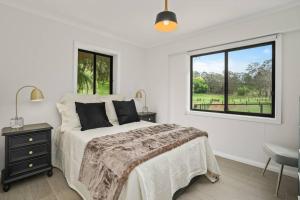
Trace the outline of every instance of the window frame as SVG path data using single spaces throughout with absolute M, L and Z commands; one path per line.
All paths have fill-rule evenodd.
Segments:
M 77 50 L 78 55 L 77 53 L 78 56 L 80 51 L 81 52 L 93 54 L 93 87 L 93 95 L 97 94 L 96 75 L 96 65 L 97 55 L 99 56 L 106 57 L 110 59 L 110 81 L 109 83 L 110 87 L 110 91 L 109 93 L 110 95 L 113 94 L 113 59 L 114 61 L 113 56 L 101 53 L 91 51 L 79 48 Z M 78 61 L 77 62 L 77 72 L 78 70 Z M 78 95 L 77 90 L 77 89 L 76 88 L 76 92 Z M 78 58 L 76 59 L 78 60 Z M 77 84 L 76 87 L 77 88 Z
M 275 119 L 276 112 L 275 109 L 276 108 L 275 103 L 276 96 L 275 95 L 276 92 L 275 87 L 276 71 L 275 73 L 276 67 L 275 65 L 276 61 L 276 40 L 271 40 L 273 41 L 263 42 L 247 45 L 237 47 L 222 49 L 223 50 L 212 51 L 204 53 L 191 55 L 190 58 L 190 111 L 206 112 L 213 113 L 230 114 L 235 115 L 239 115 L 257 117 L 271 118 Z M 264 46 L 268 46 L 266 45 L 271 45 L 272 47 L 272 101 L 271 114 L 255 113 L 245 112 L 229 111 L 228 108 L 228 57 L 228 53 L 234 51 L 241 50 L 258 47 Z M 224 111 L 205 110 L 201 109 L 197 109 L 193 108 L 193 58 L 196 57 L 216 54 L 218 53 L 224 53 Z

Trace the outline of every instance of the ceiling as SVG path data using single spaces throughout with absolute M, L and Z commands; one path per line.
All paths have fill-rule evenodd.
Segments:
M 295 4 L 300 0 L 169 0 L 169 9 L 177 14 L 178 23 L 178 27 L 176 31 L 169 33 L 158 32 L 152 27 L 157 13 L 163 10 L 164 4 L 164 0 L 0 0 L 2 3 L 39 14 L 69 22 L 80 26 L 84 26 L 142 47 L 151 47 L 178 39 L 203 29 L 221 24 L 230 22 L 253 15 Z

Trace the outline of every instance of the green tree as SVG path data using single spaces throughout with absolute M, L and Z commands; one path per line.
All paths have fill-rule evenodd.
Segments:
M 97 90 L 99 94 L 109 94 L 110 89 L 109 88 L 108 83 L 110 79 L 110 58 L 102 56 L 97 56 L 96 61 L 96 76 L 97 86 Z
M 88 74 L 83 67 L 78 67 L 78 72 L 77 85 L 78 83 L 77 92 L 79 93 L 85 89 L 87 94 L 89 91 L 89 89 L 92 84 L 93 80 L 92 81 L 91 75 Z
M 240 96 L 244 96 L 249 93 L 250 90 L 249 89 L 247 86 L 241 86 L 237 88 L 237 94 Z
M 105 82 L 109 81 L 110 69 L 110 62 L 109 58 L 100 56 L 97 56 L 96 66 L 97 80 L 98 81 L 103 85 L 105 84 Z
M 200 77 L 193 78 L 193 89 L 194 93 L 206 93 L 208 89 L 208 85 L 207 84 L 203 78 L 199 76 Z
M 204 73 L 201 73 L 201 78 L 202 76 L 208 86 L 208 93 L 221 94 L 225 93 L 224 92 L 224 76 L 223 74 L 215 73 L 211 72 L 213 73 L 202 72 Z
M 92 88 L 93 78 L 92 72 L 93 70 L 93 63 L 92 59 L 87 56 L 81 55 L 81 58 L 80 56 L 78 62 L 77 81 L 77 92 L 82 94 L 85 89 L 85 92 L 87 95 Z
M 201 76 L 201 74 L 197 71 L 193 71 L 193 77 L 196 77 L 194 78 Z
M 265 60 L 262 64 L 256 63 L 249 64 L 247 70 L 250 77 L 251 75 L 251 83 L 248 84 L 250 85 L 258 91 L 260 97 L 261 96 L 271 96 L 272 88 L 272 61 L 271 59 L 269 60 Z
M 242 81 L 243 73 L 239 73 L 230 71 L 228 73 L 228 80 L 229 84 L 228 91 L 229 94 L 233 94 L 242 84 L 243 83 Z

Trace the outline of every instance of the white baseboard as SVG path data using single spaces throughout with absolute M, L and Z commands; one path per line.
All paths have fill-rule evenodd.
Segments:
M 232 155 L 228 154 L 218 151 L 214 151 L 214 154 L 221 157 L 231 160 L 232 160 L 246 164 L 260 168 L 264 168 L 266 163 L 259 162 L 237 156 Z M 291 177 L 298 178 L 298 176 L 297 169 L 293 170 L 293 168 L 288 168 L 286 167 L 283 172 L 283 174 Z M 270 163 L 269 167 L 268 165 L 268 170 L 278 173 L 279 169 L 279 165 L 277 166 Z

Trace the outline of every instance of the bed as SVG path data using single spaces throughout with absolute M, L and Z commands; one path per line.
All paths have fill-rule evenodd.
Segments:
M 217 162 L 210 146 L 207 137 L 198 137 L 176 148 L 166 152 L 144 162 L 136 167 L 131 171 L 118 199 L 121 200 L 165 200 L 172 199 L 173 194 L 179 189 L 187 186 L 192 178 L 199 175 L 206 175 L 212 183 L 218 180 L 220 172 Z M 145 121 L 141 121 L 120 125 L 116 123 L 111 127 L 93 129 L 82 132 L 79 127 L 75 127 L 62 130 L 61 126 L 56 128 L 53 135 L 53 165 L 58 168 L 63 172 L 70 187 L 79 193 L 83 199 L 89 200 L 92 199 L 90 193 L 85 185 L 80 182 L 78 178 L 85 148 L 88 142 L 94 138 L 128 131 L 140 128 L 153 126 L 155 124 Z M 71 102 L 79 99 L 70 98 Z

